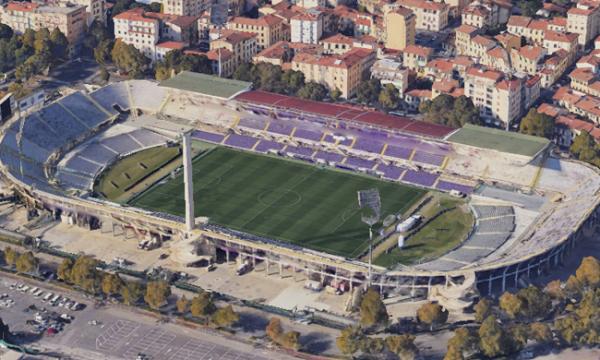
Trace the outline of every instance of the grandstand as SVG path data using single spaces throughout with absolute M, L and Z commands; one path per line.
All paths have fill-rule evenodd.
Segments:
M 294 158 L 289 163 L 331 168 L 360 173 L 359 177 L 396 186 L 408 185 L 429 191 L 449 192 L 454 189 L 465 193 L 477 220 L 467 239 L 440 258 L 416 262 L 413 266 L 374 267 L 373 283 L 387 292 L 426 296 L 433 286 L 473 282 L 481 292 L 501 291 L 537 275 L 552 265 L 558 264 L 589 228 L 597 225 L 600 182 L 597 170 L 579 162 L 555 159 L 549 156 L 547 141 L 525 136 L 470 127 L 458 130 L 352 106 L 314 102 L 249 89 L 248 84 L 221 84 L 219 79 L 211 79 L 219 88 L 191 86 L 185 74 L 179 74 L 184 78 L 163 84 L 142 80 L 133 80 L 115 83 L 89 93 L 78 91 L 21 118 L 13 118 L 4 125 L 0 142 L 0 158 L 2 173 L 30 205 L 52 212 L 55 217 L 85 226 L 96 224 L 108 229 L 123 228 L 134 229 L 137 235 L 167 240 L 193 237 L 202 241 L 208 251 L 258 261 L 278 263 L 328 278 L 333 274 L 356 285 L 364 281 L 367 268 L 365 263 L 343 251 L 336 253 L 279 241 L 247 227 L 228 227 L 228 222 L 211 223 L 210 219 L 198 219 L 199 227 L 189 235 L 179 212 L 164 212 L 152 207 L 119 206 L 93 196 L 93 186 L 104 170 L 129 154 L 168 143 L 180 132 L 193 129 L 192 137 L 217 148 L 230 148 L 259 157 Z M 154 119 L 171 124 L 171 130 L 143 125 L 132 126 L 142 116 L 146 125 Z

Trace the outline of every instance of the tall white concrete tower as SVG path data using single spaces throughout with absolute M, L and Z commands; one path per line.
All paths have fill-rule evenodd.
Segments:
M 193 181 L 191 141 L 191 130 L 183 134 L 183 155 L 185 199 L 185 218 L 187 231 L 193 230 L 195 223 L 193 188 Z

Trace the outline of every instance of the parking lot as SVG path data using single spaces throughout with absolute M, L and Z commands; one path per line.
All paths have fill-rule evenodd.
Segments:
M 292 359 L 282 354 L 273 353 L 236 341 L 225 338 L 221 335 L 202 329 L 195 330 L 169 323 L 157 323 L 156 318 L 144 315 L 126 307 L 111 305 L 97 307 L 91 300 L 67 290 L 60 292 L 45 284 L 32 281 L 25 281 L 8 277 L 0 279 L 0 295 L 7 294 L 1 301 L 10 300 L 10 305 L 0 307 L 3 321 L 8 324 L 13 333 L 21 333 L 26 341 L 25 346 L 44 351 L 59 351 L 74 358 L 85 360 L 106 359 L 136 359 L 140 353 L 148 359 L 169 359 L 178 360 L 191 359 L 209 360 Z M 64 321 L 61 330 L 48 332 L 47 328 L 37 334 L 36 327 L 32 325 L 37 313 L 44 314 L 56 313 L 58 317 L 63 313 L 73 317 L 71 321 Z M 55 306 L 49 305 L 48 301 L 43 301 L 44 295 L 35 297 L 30 291 L 32 287 L 37 287 L 45 293 L 51 292 L 60 297 Z M 59 305 L 63 296 L 82 303 L 80 310 L 69 310 Z M 15 283 L 30 286 L 27 291 L 17 290 Z M 53 320 L 48 320 L 47 325 L 51 325 Z M 33 305 L 36 310 L 28 309 Z

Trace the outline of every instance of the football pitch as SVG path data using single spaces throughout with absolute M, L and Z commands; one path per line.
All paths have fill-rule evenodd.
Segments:
M 208 216 L 211 223 L 316 250 L 347 257 L 357 257 L 368 245 L 368 227 L 361 222 L 357 201 L 357 191 L 376 187 L 381 194 L 382 208 L 382 218 L 390 214 L 403 213 L 425 194 L 425 190 L 293 161 L 239 151 L 223 147 L 217 147 L 196 158 L 193 163 L 195 216 Z M 183 178 L 181 174 L 174 178 L 155 185 L 131 201 L 131 205 L 181 216 L 185 215 Z

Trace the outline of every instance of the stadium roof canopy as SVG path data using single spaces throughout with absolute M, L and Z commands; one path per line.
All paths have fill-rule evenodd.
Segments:
M 405 117 L 390 115 L 377 111 L 347 104 L 337 104 L 308 100 L 279 94 L 256 90 L 242 93 L 235 97 L 236 100 L 247 103 L 282 109 L 286 111 L 293 111 L 309 115 L 318 116 L 362 123 L 370 125 L 384 127 L 424 136 L 438 138 L 444 137 L 456 129 L 446 126 L 424 122 Z
M 448 139 L 449 142 L 457 143 L 480 148 L 495 150 L 501 152 L 531 157 L 535 156 L 541 151 L 548 146 L 549 140 L 545 138 L 533 136 L 486 127 L 477 126 L 469 124 L 465 124 L 463 128 L 451 135 Z
M 249 90 L 252 84 L 248 82 L 222 78 L 215 76 L 187 71 L 183 71 L 169 79 L 160 82 L 160 86 L 194 92 L 218 98 L 229 99 L 245 91 Z

